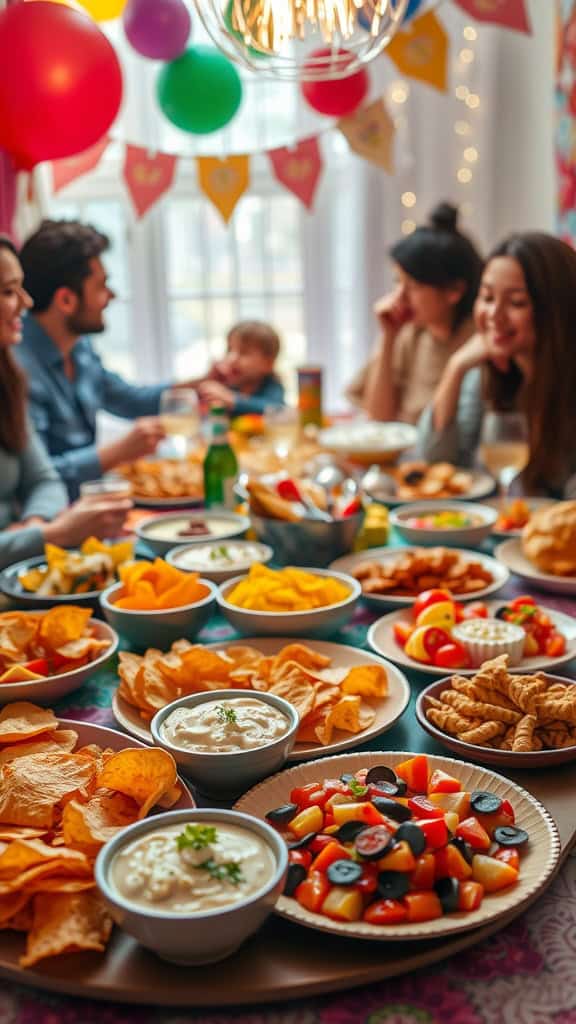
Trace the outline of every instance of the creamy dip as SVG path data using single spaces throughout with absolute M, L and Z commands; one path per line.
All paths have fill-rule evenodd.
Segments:
M 512 642 L 519 639 L 523 640 L 525 635 L 521 627 L 496 619 L 486 619 L 478 618 L 459 623 L 454 630 L 454 634 L 460 640 L 478 640 L 494 642 Z
M 122 897 L 137 906 L 171 913 L 194 914 L 228 907 L 258 893 L 269 883 L 276 870 L 276 862 L 270 846 L 255 832 L 224 822 L 194 822 L 187 825 L 179 824 L 161 829 L 153 829 L 122 847 L 114 857 L 110 867 L 109 881 Z
M 199 539 L 214 537 L 222 537 L 232 535 L 241 531 L 241 523 L 237 525 L 229 519 L 220 519 L 216 517 L 207 519 L 196 520 L 183 516 L 178 518 L 153 522 L 146 526 L 145 531 L 146 537 L 162 540 L 181 540 L 189 543 L 196 535 Z M 205 530 L 196 529 L 195 524 L 204 524 Z M 191 523 L 195 533 L 191 532 Z
M 244 542 L 227 542 L 223 543 L 209 543 L 195 545 L 193 550 L 182 550 L 175 560 L 180 568 L 199 571 L 206 570 L 224 570 L 234 566 L 243 567 L 262 560 L 263 551 L 260 545 Z
M 174 710 L 162 723 L 161 730 L 164 739 L 177 747 L 202 753 L 234 753 L 258 748 L 273 742 L 288 732 L 290 725 L 288 717 L 281 711 L 269 704 L 252 697 L 238 697 L 225 700 L 208 701 L 192 707 L 181 707 Z

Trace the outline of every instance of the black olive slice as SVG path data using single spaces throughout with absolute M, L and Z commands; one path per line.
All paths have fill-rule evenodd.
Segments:
M 475 791 L 471 794 L 470 807 L 475 813 L 488 814 L 497 813 L 502 806 L 502 800 L 497 796 L 489 792 L 481 791 Z
M 424 851 L 426 847 L 426 838 L 423 831 L 418 825 L 410 821 L 400 824 L 393 837 L 397 842 L 402 840 L 406 841 L 415 857 L 419 857 Z
M 366 784 L 372 783 L 377 784 L 384 781 L 392 783 L 396 783 L 397 779 L 395 772 L 387 766 L 382 765 L 372 767 L 368 772 L 366 776 Z
M 367 860 L 374 860 L 378 859 L 388 852 L 392 846 L 394 841 L 391 831 L 383 825 L 376 825 L 368 828 L 362 832 L 356 837 L 354 845 L 358 854 Z
M 266 813 L 266 820 L 271 823 L 280 825 L 289 823 L 297 814 L 299 809 L 297 804 L 293 803 L 288 803 L 286 804 L 271 810 Z
M 448 845 L 453 845 L 462 855 L 468 864 L 472 864 L 474 852 L 470 844 L 461 837 L 457 836 L 453 836 L 449 841 Z
M 357 882 L 362 876 L 362 868 L 360 864 L 352 860 L 344 859 L 333 861 L 326 870 L 327 877 L 330 882 L 335 885 L 351 885 Z
M 381 871 L 378 876 L 378 893 L 382 899 L 401 899 L 407 892 L 409 888 L 409 880 L 406 873 L 395 871 Z
M 299 864 L 290 864 L 288 868 L 284 889 L 284 895 L 288 896 L 292 896 L 295 890 L 302 881 L 306 878 L 307 872 L 303 865 Z
M 499 845 L 504 846 L 515 847 L 523 845 L 529 841 L 529 835 L 525 830 L 512 826 L 498 826 L 494 832 L 494 839 Z
M 376 809 L 387 817 L 398 822 L 404 822 L 412 819 L 412 811 L 406 806 L 386 797 L 375 796 L 371 798 L 371 802 Z
M 445 877 L 436 881 L 434 885 L 434 889 L 439 899 L 445 914 L 453 913 L 458 910 L 459 896 L 459 881 L 452 877 Z
M 413 470 L 405 474 L 404 479 L 405 484 L 409 486 L 414 486 L 422 482 L 424 478 L 424 471 L 420 470 Z
M 348 784 L 352 781 L 356 779 L 355 775 L 353 773 L 345 772 L 341 774 L 340 779 L 343 783 Z
M 363 831 L 365 831 L 368 827 L 365 823 L 357 820 L 349 820 L 341 825 L 337 832 L 333 833 L 333 838 L 344 843 L 351 842 Z
M 310 832 L 296 840 L 288 842 L 287 845 L 289 850 L 295 849 L 299 849 L 305 847 L 314 839 L 317 834 L 316 832 Z

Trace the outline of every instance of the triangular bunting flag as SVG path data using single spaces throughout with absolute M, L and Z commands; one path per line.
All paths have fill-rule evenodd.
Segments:
M 202 190 L 218 209 L 225 222 L 228 223 L 238 201 L 249 185 L 250 173 L 250 163 L 248 155 L 238 155 L 221 159 L 214 157 L 197 157 L 199 183 Z
M 152 154 L 145 148 L 127 144 L 123 173 L 131 198 L 137 218 L 141 218 L 172 185 L 178 160 L 176 156 L 163 153 Z
M 53 194 L 55 194 L 79 177 L 96 168 L 109 144 L 110 140 L 109 136 L 104 136 L 100 141 L 80 154 L 70 157 L 52 161 Z
M 526 7 L 525 0 L 455 0 L 456 4 L 472 17 L 479 21 L 498 25 L 527 34 L 531 34 L 531 28 Z
M 387 110 L 381 97 L 369 105 L 340 120 L 337 125 L 346 138 L 352 150 L 389 173 L 393 173 L 393 145 L 395 130 L 394 123 Z
M 283 185 L 297 196 L 307 208 L 311 209 L 323 166 L 319 145 L 316 137 L 303 140 L 291 147 L 284 147 L 268 151 L 268 156 L 275 176 Z
M 401 73 L 431 85 L 444 93 L 447 89 L 448 37 L 443 27 L 432 10 L 408 23 L 406 29 L 398 33 L 390 43 L 385 51 Z

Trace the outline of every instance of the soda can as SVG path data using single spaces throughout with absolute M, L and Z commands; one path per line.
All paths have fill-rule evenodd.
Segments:
M 311 425 L 322 427 L 322 366 L 303 366 L 298 368 L 298 404 L 300 420 L 301 428 Z

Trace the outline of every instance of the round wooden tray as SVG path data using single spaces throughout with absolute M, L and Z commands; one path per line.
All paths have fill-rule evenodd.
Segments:
M 351 988 L 411 971 L 446 958 L 481 941 L 506 925 L 527 908 L 525 904 L 509 914 L 479 929 L 441 940 L 437 938 L 414 942 L 394 942 L 388 947 L 379 942 L 360 941 L 323 934 L 320 940 L 317 933 L 275 917 L 229 961 L 199 969 L 181 968 L 165 963 L 146 951 L 117 929 L 105 955 L 79 954 L 46 962 L 32 970 L 20 968 L 17 961 L 24 944 L 21 935 L 0 931 L 0 978 L 70 995 L 127 1003 L 196 1007 L 252 1004 L 283 1001 Z M 562 847 L 559 864 L 563 862 L 576 835 L 576 824 L 573 813 L 573 795 L 576 784 L 576 766 L 543 772 L 505 772 L 508 776 L 533 794 L 550 812 L 558 825 Z

